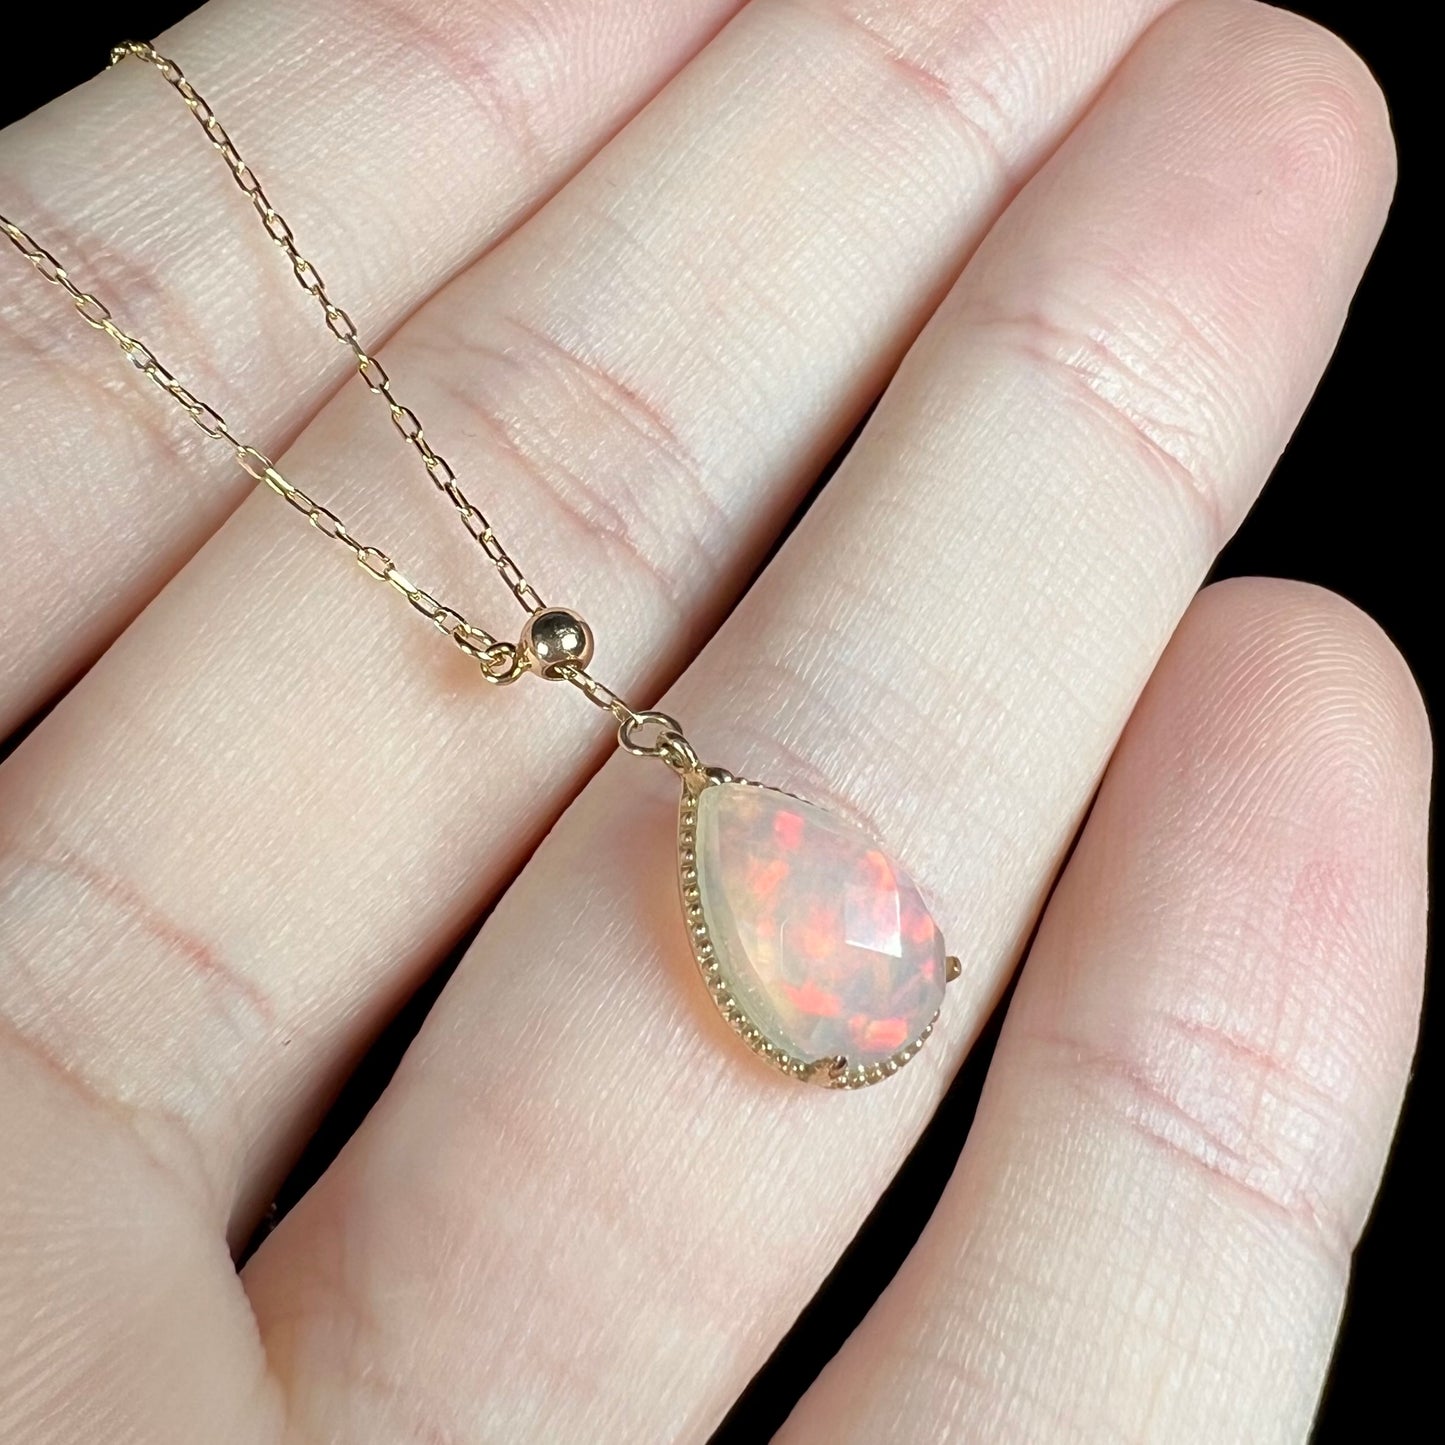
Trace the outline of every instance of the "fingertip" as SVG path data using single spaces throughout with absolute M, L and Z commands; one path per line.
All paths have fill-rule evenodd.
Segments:
M 1187 665 L 1198 668 L 1206 658 L 1220 672 L 1213 689 L 1214 699 L 1266 707 L 1277 736 L 1300 736 L 1314 718 L 1328 722 L 1314 747 L 1334 749 L 1332 760 L 1312 751 L 1304 758 L 1318 782 L 1330 774 L 1361 787 L 1363 806 L 1387 796 L 1418 807 L 1428 794 L 1433 749 L 1429 719 L 1418 683 L 1398 648 L 1373 618 L 1339 594 L 1313 584 L 1276 578 L 1246 577 L 1219 582 L 1202 590 L 1181 624 L 1173 651 L 1200 651 Z

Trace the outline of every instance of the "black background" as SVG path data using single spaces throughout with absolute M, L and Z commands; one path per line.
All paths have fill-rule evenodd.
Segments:
M 1412 56 L 1423 40 L 1411 27 L 1412 7 L 1319 3 L 1293 7 L 1342 34 L 1376 72 L 1392 105 L 1402 175 L 1393 214 L 1323 385 L 1257 507 L 1218 562 L 1215 576 L 1270 574 L 1316 582 L 1342 593 L 1374 616 L 1402 648 L 1436 713 L 1441 681 L 1434 641 L 1435 617 L 1424 601 L 1437 575 L 1439 541 L 1429 527 L 1426 480 L 1438 482 L 1432 416 L 1412 382 L 1406 342 L 1439 335 L 1433 271 L 1422 266 L 1425 143 L 1423 87 L 1414 80 Z M 1429 1167 L 1439 1048 L 1428 1008 L 1413 1083 L 1385 1184 L 1358 1257 L 1345 1323 L 1316 1430 L 1315 1441 L 1356 1440 L 1367 1431 L 1391 1441 L 1435 1435 L 1435 1333 L 1419 1322 L 1434 1315 L 1437 1251 L 1430 1223 L 1440 1218 Z M 715 1439 L 731 1445 L 766 1441 L 800 1391 L 846 1336 L 902 1258 L 944 1184 L 968 1127 L 993 1038 L 990 1029 L 891 1194 L 882 1201 L 861 1237 Z M 6 123 L 99 70 L 114 40 L 154 36 L 193 5 L 118 3 L 69 15 L 59 44 L 6 46 L 0 59 L 0 123 Z M 377 1094 L 449 971 L 447 967 L 421 991 L 354 1078 L 272 1214 L 279 1217 L 324 1166 Z

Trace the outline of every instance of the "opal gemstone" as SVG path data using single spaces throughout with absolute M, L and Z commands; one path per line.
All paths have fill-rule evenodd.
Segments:
M 911 878 L 860 829 L 824 810 L 769 788 L 724 782 L 704 788 L 698 797 L 696 854 L 700 899 L 722 977 L 767 1041 L 806 1062 L 843 1055 L 854 1067 L 880 1063 L 919 1037 L 939 1009 L 945 986 L 945 953 L 940 933 Z

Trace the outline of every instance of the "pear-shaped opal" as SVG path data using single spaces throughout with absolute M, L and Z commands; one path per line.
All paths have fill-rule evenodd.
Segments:
M 919 1038 L 940 1008 L 946 980 L 944 947 L 940 933 L 911 878 L 855 825 L 778 791 L 751 784 L 719 783 L 703 788 L 697 798 L 696 864 L 700 900 L 722 978 L 766 1041 L 805 1063 L 843 1055 L 852 1067 L 881 1063 Z

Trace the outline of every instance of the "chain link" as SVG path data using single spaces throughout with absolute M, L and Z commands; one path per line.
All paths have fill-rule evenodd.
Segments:
M 163 392 L 173 399 L 206 436 L 230 446 L 239 465 L 254 479 L 271 489 L 324 535 L 345 547 L 370 575 L 392 586 L 412 607 L 479 663 L 489 681 L 505 682 L 520 674 L 513 644 L 500 641 L 410 581 L 386 553 L 354 536 L 340 517 L 287 479 L 263 452 L 239 439 L 221 413 L 191 393 L 142 341 L 125 331 L 114 319 L 109 307 L 92 293 L 80 288 L 54 256 L 11 220 L 0 213 L 0 230 L 43 278 L 65 292 L 86 324 L 110 337 L 136 368 Z
M 349 350 L 362 380 L 386 405 L 398 434 L 415 449 L 433 485 L 449 500 L 469 534 L 478 543 L 522 608 L 529 613 L 542 608 L 542 601 L 498 539 L 488 519 L 465 495 L 451 466 L 431 446 L 415 413 L 396 399 L 390 378 L 380 362 L 365 350 L 350 315 L 333 301 L 318 270 L 299 250 L 290 225 L 271 202 L 262 185 L 209 105 L 175 63 L 145 42 L 126 42 L 111 51 L 112 65 L 131 55 L 155 68 L 181 98 L 227 166 L 241 192 L 249 199 L 268 236 L 284 254 L 299 286 L 315 300 L 332 335 Z
M 417 612 L 478 663 L 484 679 L 497 685 L 510 683 L 529 670 L 519 645 L 498 638 L 408 579 L 388 554 L 354 536 L 340 517 L 287 479 L 263 452 L 240 439 L 219 411 L 192 394 L 142 341 L 122 328 L 104 302 L 75 283 L 58 260 L 18 225 L 0 213 L 0 230 L 46 281 L 64 290 L 86 324 L 105 333 L 149 380 L 178 404 L 205 435 L 229 447 L 247 475 L 271 489 L 325 536 L 343 545 L 370 575 L 395 589 Z M 362 382 L 385 403 L 396 431 L 416 452 L 434 486 L 443 494 L 521 607 L 530 614 L 545 607 L 539 595 L 501 544 L 485 514 L 466 496 L 450 464 L 432 447 L 416 414 L 398 401 L 384 366 L 364 348 L 350 315 L 333 301 L 317 268 L 300 252 L 290 225 L 270 201 L 259 180 L 208 104 L 177 65 L 145 42 L 126 42 L 111 51 L 111 65 L 131 56 L 153 66 L 182 99 L 252 205 L 268 236 L 284 252 L 298 285 L 314 297 L 333 336 L 349 349 Z M 554 675 L 577 688 L 588 701 L 613 716 L 628 750 L 666 759 L 688 745 L 675 728 L 657 746 L 633 747 L 638 729 L 655 721 L 658 715 L 638 712 L 578 664 L 558 669 Z

